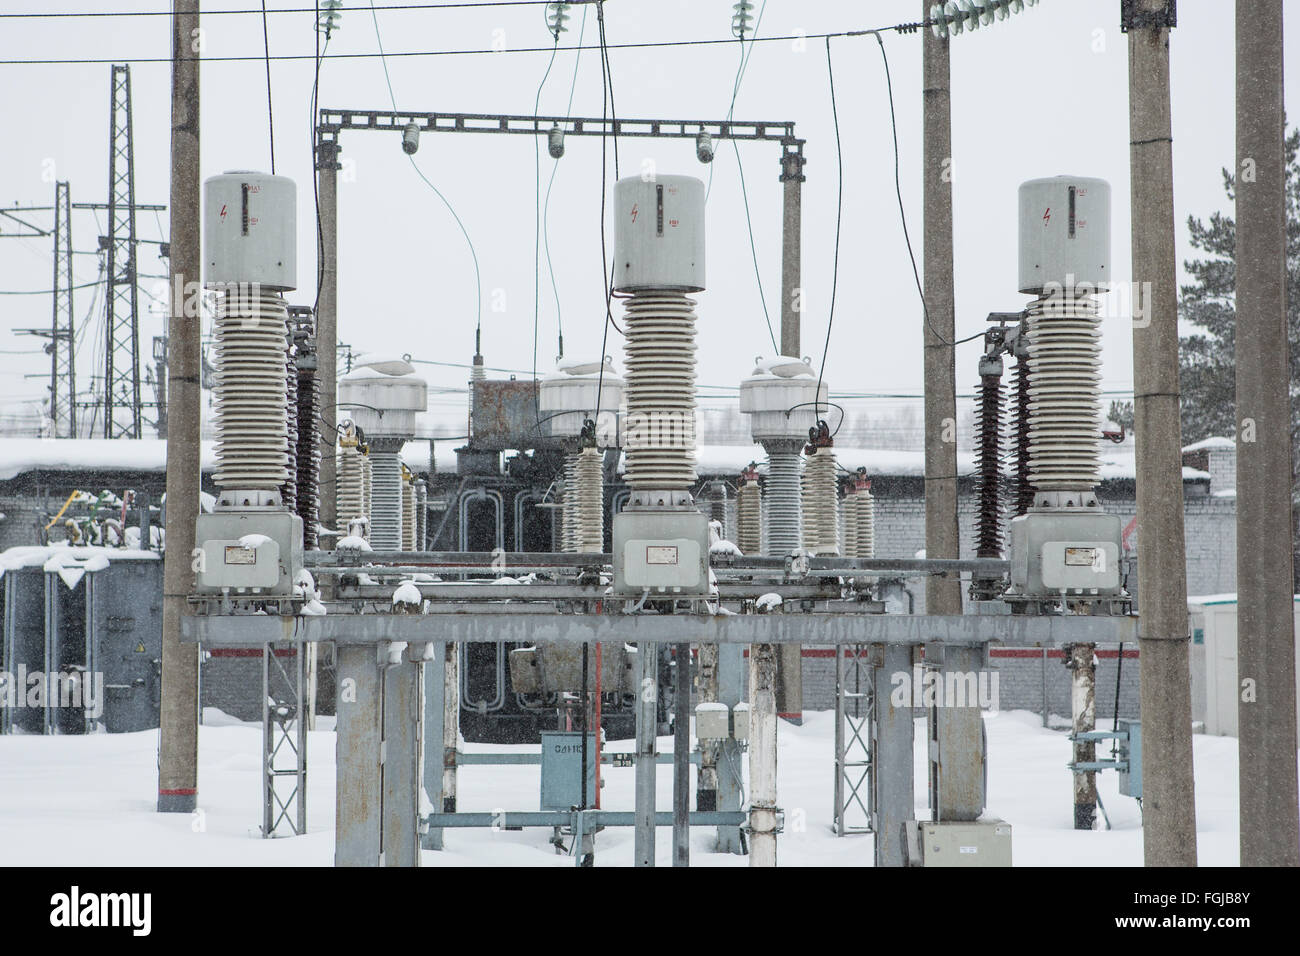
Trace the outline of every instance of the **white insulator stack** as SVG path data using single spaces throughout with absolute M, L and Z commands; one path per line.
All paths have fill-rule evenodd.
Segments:
M 405 358 L 375 354 L 361 356 L 339 383 L 339 406 L 347 409 L 369 448 L 368 514 L 370 519 L 370 541 L 376 550 L 400 550 L 403 545 L 403 527 L 406 510 L 403 502 L 404 470 L 400 455 L 403 445 L 417 432 L 417 418 L 427 410 L 427 385 Z
M 415 541 L 416 533 L 416 514 L 415 488 L 409 471 L 402 468 L 402 508 L 403 512 L 401 550 L 406 551 L 416 551 Z
M 852 556 L 860 558 L 871 558 L 875 556 L 874 543 L 874 498 L 869 488 L 858 488 L 852 497 L 856 508 L 856 553 Z
M 575 469 L 576 486 L 574 500 L 576 507 L 576 519 L 574 531 L 574 551 L 581 553 L 600 553 L 604 551 L 603 488 L 602 459 L 599 451 L 594 447 L 586 447 L 577 457 Z
M 1028 484 L 1038 493 L 1090 492 L 1099 481 L 1100 401 L 1100 343 L 1098 310 L 1094 295 L 1110 288 L 1110 185 L 1101 179 L 1075 176 L 1058 176 L 1027 181 L 1019 187 L 1019 291 L 1036 297 L 1028 307 L 1026 321 L 1029 382 L 1028 439 Z M 1081 506 L 1082 501 L 1067 494 L 1056 506 Z
M 759 485 L 756 480 L 743 479 L 736 496 L 737 546 L 744 555 L 757 555 L 762 553 L 761 537 L 762 519 L 762 505 Z
M 415 504 L 416 509 L 415 532 L 415 550 L 425 550 L 426 546 L 427 526 L 427 483 L 421 479 L 416 481 Z
M 1038 492 L 1090 490 L 1099 483 L 1100 387 L 1100 321 L 1097 304 L 1093 296 L 1067 292 L 1041 296 L 1029 305 L 1027 318 L 1030 379 L 1029 434 L 1029 481 Z
M 635 294 L 625 302 L 625 348 L 627 412 L 625 481 L 632 490 L 688 491 L 695 481 L 695 301 L 683 294 L 667 292 L 647 292 Z
M 803 476 L 802 497 L 803 536 L 804 549 L 815 555 L 839 555 L 838 524 L 838 496 L 835 453 L 830 447 L 819 447 L 806 459 Z
M 361 455 L 361 467 L 362 483 L 361 487 L 362 497 L 362 508 L 360 516 L 364 518 L 369 522 L 373 504 L 373 463 L 369 453 Z
M 575 552 L 577 535 L 577 471 L 578 453 L 567 453 L 564 460 L 564 473 L 561 514 L 561 547 L 563 552 Z
M 356 519 L 368 517 L 365 507 L 364 474 L 364 457 L 358 450 L 355 435 L 348 435 L 346 428 L 341 439 L 336 474 L 337 489 L 336 502 L 336 510 L 337 522 L 341 531 L 345 533 L 349 522 Z
M 767 533 L 766 554 L 785 555 L 800 548 L 802 483 L 802 459 L 797 447 L 779 448 L 773 447 L 768 448 L 768 477 L 764 502 L 766 506 L 765 526 Z
M 214 340 L 217 467 L 213 478 L 220 491 L 219 504 L 230 507 L 281 505 L 280 488 L 297 478 L 289 469 L 289 426 L 286 365 L 287 308 L 279 293 L 296 288 L 295 218 L 296 190 L 291 179 L 249 171 L 233 171 L 208 178 L 204 184 L 204 249 L 203 276 L 206 287 L 217 291 Z
M 399 456 L 396 450 L 382 449 L 372 446 L 369 458 L 372 464 L 370 514 L 371 524 L 370 539 L 373 549 L 399 551 L 402 547 L 403 485 Z
M 850 485 L 841 503 L 842 525 L 843 529 L 841 551 L 842 555 L 849 558 L 858 557 L 858 513 L 855 499 L 857 491 Z
M 220 489 L 276 491 L 289 480 L 288 453 L 287 379 L 284 353 L 287 346 L 287 307 L 278 292 L 241 290 L 218 294 L 215 321 L 215 398 L 218 465 L 213 479 Z

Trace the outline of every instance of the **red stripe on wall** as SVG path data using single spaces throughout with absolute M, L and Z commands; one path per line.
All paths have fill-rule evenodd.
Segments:
M 210 651 L 211 658 L 260 658 L 264 652 L 261 648 L 217 648 Z M 292 648 L 273 650 L 274 655 L 278 657 L 291 657 L 296 655 L 296 649 Z

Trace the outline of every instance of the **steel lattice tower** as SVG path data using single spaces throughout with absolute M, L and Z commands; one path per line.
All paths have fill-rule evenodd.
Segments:
M 112 69 L 108 222 L 108 234 L 105 241 L 107 255 L 106 338 L 104 393 L 104 438 L 142 438 L 142 406 L 140 382 L 137 273 L 137 239 L 136 232 L 133 145 L 129 65 L 113 65 Z
M 51 360 L 50 415 L 56 437 L 76 438 L 77 418 L 74 346 L 73 275 L 72 260 L 70 183 L 56 181 L 54 231 L 53 309 L 50 348 Z

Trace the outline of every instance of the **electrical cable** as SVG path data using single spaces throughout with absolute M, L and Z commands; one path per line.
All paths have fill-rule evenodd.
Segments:
M 535 196 L 534 263 L 534 309 L 532 363 L 532 380 L 536 388 L 537 376 L 538 341 L 540 322 L 540 285 L 541 207 L 540 172 L 540 147 L 539 136 L 534 136 Z M 554 45 L 543 76 L 538 86 L 535 98 L 534 115 L 540 115 L 540 98 L 555 61 L 558 50 L 561 30 L 557 27 L 554 32 Z M 540 404 L 535 402 L 535 412 L 540 426 Z M 544 7 L 543 12 L 545 16 L 549 8 Z
M 826 37 L 825 41 L 831 104 L 834 128 L 837 160 L 837 191 L 836 224 L 834 247 L 831 290 L 827 328 L 821 364 L 814 399 L 814 413 L 819 414 L 818 403 L 832 331 L 837 290 L 839 253 L 842 221 L 843 189 L 843 165 L 841 139 L 835 94 L 831 47 L 831 37 Z
M 318 244 L 316 289 L 313 307 L 313 315 L 318 314 L 320 294 L 323 281 L 324 259 L 323 227 L 320 210 L 319 195 L 319 178 L 317 171 L 323 158 L 317 154 L 316 130 L 319 83 L 322 58 L 327 50 L 331 32 L 327 30 L 324 45 L 320 39 L 320 31 L 318 27 L 314 32 L 315 46 L 314 77 L 310 104 L 309 133 L 313 172 L 312 177 L 314 206 Z M 316 2 L 316 23 L 320 23 L 320 4 Z
M 54 294 L 54 290 L 0 290 L 0 295 L 50 295 Z M 103 280 L 97 280 L 95 281 L 82 283 L 71 286 L 71 290 L 78 290 L 93 287 L 101 284 Z
M 730 138 L 737 163 L 752 261 L 761 305 L 770 340 L 775 354 L 781 353 L 772 324 L 761 276 L 761 271 L 758 260 L 750 207 L 747 194 L 747 186 L 738 141 Z M 738 93 L 753 50 L 752 42 L 760 26 L 768 3 L 764 0 L 751 35 L 751 45 L 746 49 L 744 31 L 738 34 L 740 56 L 726 119 L 729 124 L 733 116 Z M 707 205 L 713 182 L 715 164 L 711 161 L 705 199 Z
M 105 58 L 41 58 L 0 60 L 0 65 L 60 65 L 131 64 L 174 64 L 174 57 L 118 57 Z M 499 57 L 511 54 L 550 53 L 551 47 L 526 47 L 502 49 L 488 48 L 470 49 L 397 51 L 384 54 L 389 58 L 483 55 Z M 904 33 L 913 32 L 907 28 L 916 24 L 900 24 L 867 30 L 851 30 L 812 34 L 794 34 L 752 38 L 751 42 L 787 42 L 869 35 L 892 31 Z M 627 49 L 683 48 L 734 44 L 734 37 L 678 40 L 630 42 L 607 45 L 606 50 Z M 206 64 L 229 62 L 262 61 L 263 54 L 252 55 L 204 56 L 201 61 Z M 283 54 L 271 57 L 273 62 L 313 60 L 313 54 Z M 371 59 L 381 57 L 378 53 L 335 53 L 332 59 Z M 569 52 L 603 49 L 598 46 L 567 47 Z M 181 61 L 198 58 L 180 57 Z
M 606 236 L 607 152 L 606 145 L 610 137 L 601 136 L 600 237 L 601 241 L 602 279 L 605 284 L 605 322 L 603 323 L 596 405 L 594 419 L 599 426 L 601 399 L 603 395 L 603 377 L 606 364 L 605 360 L 610 325 L 613 321 L 611 313 L 613 277 L 607 254 Z M 613 113 L 608 60 L 605 54 L 606 35 L 604 27 L 603 0 L 596 0 L 597 17 L 601 52 L 602 102 L 602 124 L 607 123 Z M 616 168 L 615 177 L 617 181 L 617 139 L 615 135 L 615 158 Z M 615 117 L 612 127 L 616 130 L 617 122 Z
M 482 2 L 416 3 L 385 5 L 379 8 L 385 11 L 430 11 L 458 9 L 513 7 L 540 5 L 546 7 L 548 0 L 485 0 Z M 93 11 L 0 13 L 0 19 L 44 19 L 171 16 L 171 10 L 118 10 L 114 11 Z M 254 15 L 260 12 L 256 9 L 220 9 L 203 11 L 203 17 L 225 15 Z M 312 8 L 283 8 L 271 10 L 272 14 L 292 14 L 312 12 Z
M 543 243 L 553 295 L 556 307 L 557 333 L 557 356 L 563 358 L 563 342 L 562 309 L 549 246 L 549 203 L 559 164 L 559 158 L 554 160 L 543 206 L 542 221 Z M 565 115 L 571 117 L 579 69 L 581 62 L 581 52 L 575 56 L 574 68 Z M 581 47 L 587 18 L 588 5 L 584 4 L 583 14 L 577 46 Z
M 873 35 L 878 43 L 884 65 L 889 103 L 893 145 L 896 195 L 900 214 L 900 219 L 915 282 L 922 306 L 925 325 L 931 334 L 944 346 L 953 348 L 957 345 L 983 338 L 984 331 L 951 342 L 938 332 L 931 322 L 915 256 L 909 234 L 901 190 L 900 165 L 896 118 L 888 58 L 880 31 L 867 31 Z
M 474 264 L 476 299 L 476 343 L 481 335 L 482 311 L 482 288 L 480 268 L 475 247 L 463 222 L 448 199 L 442 193 L 428 178 L 418 166 L 411 155 L 406 155 L 412 167 L 421 180 L 427 185 L 442 202 L 460 229 L 467 243 Z M 382 43 L 376 10 L 373 1 L 369 2 L 380 57 L 393 111 L 397 113 L 397 107 Z
M 264 38 L 264 54 L 266 70 L 269 145 L 271 174 L 275 175 L 274 126 L 272 102 L 271 63 L 269 49 L 269 40 L 268 17 L 266 0 L 262 0 L 262 22 Z

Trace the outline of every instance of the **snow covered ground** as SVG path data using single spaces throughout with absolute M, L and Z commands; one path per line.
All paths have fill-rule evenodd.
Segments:
M 81 737 L 4 736 L 0 746 L 0 862 L 13 865 L 328 865 L 332 862 L 334 809 L 334 736 L 327 717 L 309 739 L 309 834 L 296 839 L 260 839 L 260 728 L 209 710 L 200 733 L 200 812 L 193 816 L 154 813 L 157 732 Z M 1017 711 L 986 714 L 989 748 L 989 812 L 1014 826 L 1013 849 L 1016 865 L 1136 866 L 1142 863 L 1140 816 L 1136 802 L 1118 794 L 1115 773 L 1101 774 L 1098 783 L 1114 829 L 1087 833 L 1072 831 L 1070 748 L 1063 732 L 1042 729 L 1038 715 Z M 871 836 L 835 837 L 830 831 L 833 773 L 833 715 L 810 711 L 802 728 L 780 724 L 779 789 L 788 824 L 778 843 L 782 865 L 843 866 L 871 864 Z M 1200 864 L 1238 865 L 1237 740 L 1199 735 L 1194 738 Z M 573 866 L 547 843 L 549 830 L 448 830 L 446 852 L 424 852 L 424 865 Z M 461 768 L 459 803 L 460 810 L 536 809 L 539 769 L 535 766 Z M 610 828 L 597 838 L 597 865 L 630 866 L 634 838 L 631 828 Z M 604 767 L 604 809 L 632 809 L 633 769 Z M 713 830 L 699 827 L 692 835 L 692 865 L 745 865 L 745 858 L 712 854 Z M 916 750 L 918 816 L 925 818 L 924 722 L 917 721 Z M 671 771 L 660 765 L 658 809 L 671 808 Z M 662 828 L 656 841 L 659 864 L 670 864 L 671 830 Z M 631 741 L 611 743 L 611 750 L 630 750 Z M 527 749 L 470 745 L 469 750 Z M 671 738 L 663 738 L 660 749 L 671 749 Z

